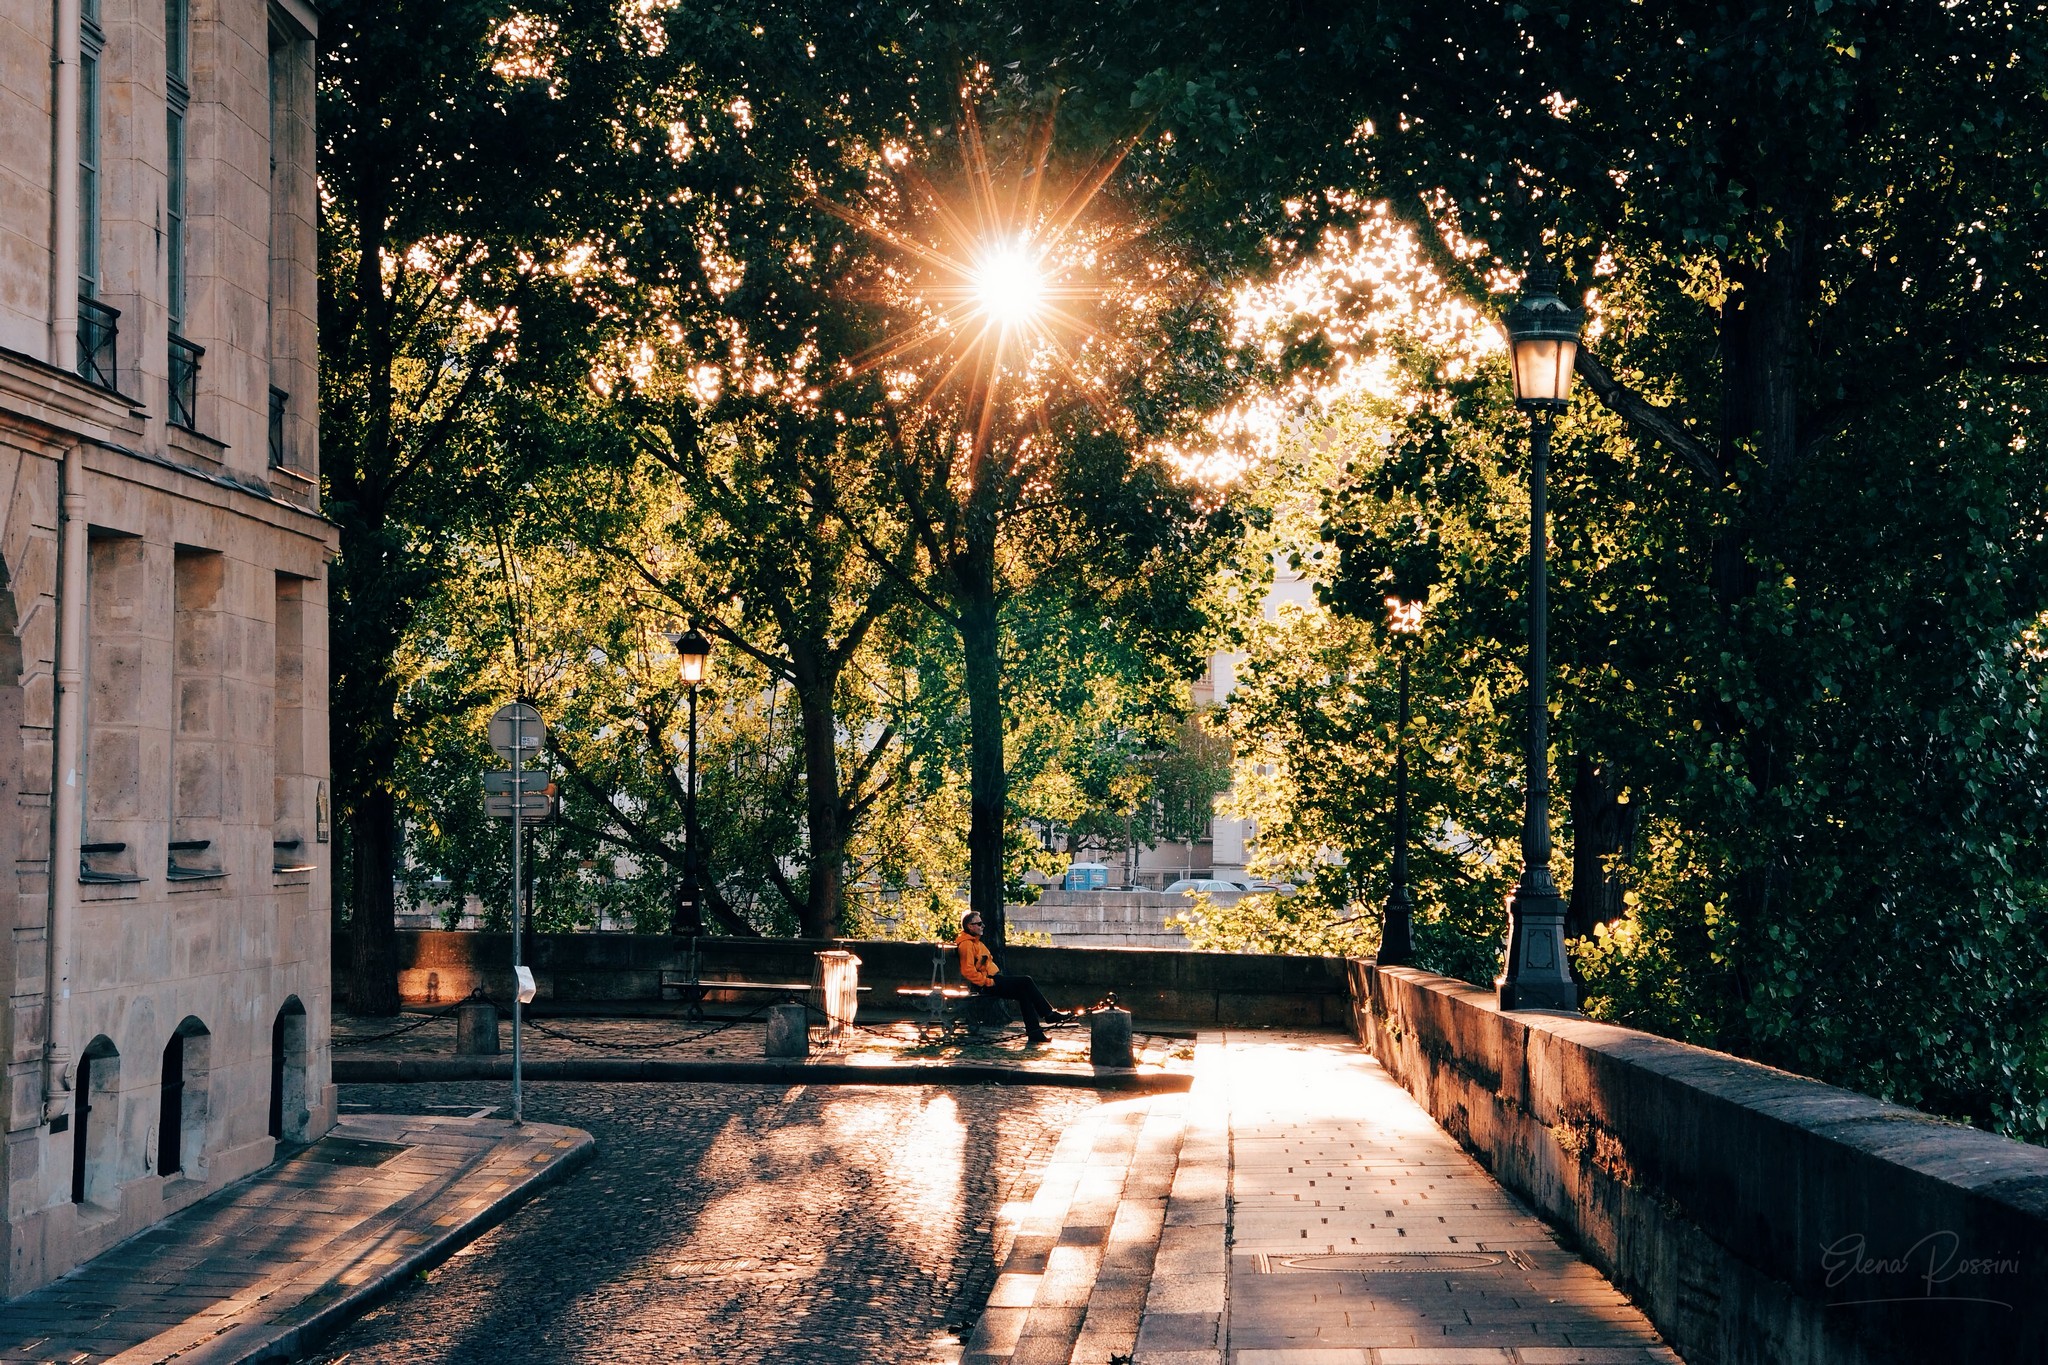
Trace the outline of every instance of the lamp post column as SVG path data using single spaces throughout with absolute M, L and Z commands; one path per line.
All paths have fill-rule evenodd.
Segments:
M 1536 412 L 1531 421 L 1531 500 L 1529 628 L 1526 804 L 1522 834 L 1523 870 L 1509 903 L 1509 938 L 1503 975 L 1496 983 L 1501 1009 L 1577 1010 L 1577 993 L 1564 951 L 1564 903 L 1549 869 L 1551 842 L 1548 821 L 1547 688 L 1547 470 L 1552 418 L 1548 412 Z
M 699 835 L 697 817 L 697 776 L 696 769 L 698 688 L 705 676 L 712 646 L 693 622 L 686 630 L 666 635 L 677 655 L 680 679 L 688 689 L 688 716 L 683 873 L 672 909 L 670 933 L 692 938 L 692 973 L 695 961 L 695 939 L 703 933 L 703 914 L 699 900 L 701 884 Z
M 1398 645 L 1399 667 L 1395 776 L 1394 841 L 1390 891 L 1385 905 L 1381 942 L 1376 961 L 1381 965 L 1405 965 L 1413 960 L 1412 905 L 1409 895 L 1407 861 L 1409 838 L 1408 780 L 1405 739 L 1410 717 L 1408 644 L 1404 636 Z
M 679 931 L 694 937 L 702 933 L 703 917 L 700 903 L 699 840 L 697 813 L 697 712 L 698 687 L 693 683 L 689 690 L 685 824 L 686 846 L 683 893 L 688 921 Z

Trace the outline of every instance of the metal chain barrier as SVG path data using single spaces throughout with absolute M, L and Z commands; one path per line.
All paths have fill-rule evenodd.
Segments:
M 848 1030 L 864 1033 L 876 1038 L 897 1041 L 893 1033 L 877 1028 L 848 1021 L 844 1026 Z M 831 1017 L 822 1009 L 805 1001 L 803 1005 L 810 1015 L 815 1015 L 824 1020 L 829 1027 Z
M 529 1013 L 522 1016 L 524 1026 L 543 1034 L 575 1045 L 602 1050 L 631 1053 L 656 1051 L 698 1042 L 760 1018 L 776 1001 L 743 1015 L 702 1031 L 680 1037 L 645 1043 L 629 1043 L 586 1037 L 542 1023 Z M 509 1008 L 493 1000 L 502 1014 L 509 1016 Z
M 588 1037 L 545 1024 L 528 1013 L 522 1015 L 522 1024 L 544 1035 L 582 1047 L 625 1053 L 652 1052 L 699 1042 L 744 1024 L 758 1021 L 774 1004 L 793 1003 L 776 1001 L 758 1007 L 744 1015 L 686 1036 L 643 1043 L 628 1043 Z M 382 1033 L 333 1040 L 332 1050 L 360 1047 L 401 1037 L 454 1014 L 463 1004 L 482 999 L 495 1006 L 503 1018 L 512 1016 L 510 1006 L 479 993 Z M 1051 1025 L 1056 1028 L 1074 1024 L 1084 1015 L 1116 1004 L 1113 991 L 1095 1002 L 1065 1012 L 1069 1017 Z M 850 1022 L 845 1027 L 881 1040 L 898 1041 L 893 1032 L 893 1022 L 887 1029 Z M 808 1013 L 830 1021 L 824 1011 L 806 1001 L 804 1006 Z
M 469 1001 L 463 1000 L 385 1032 L 371 1035 L 332 1040 L 330 1049 L 335 1050 L 361 1046 L 403 1036 L 451 1015 Z

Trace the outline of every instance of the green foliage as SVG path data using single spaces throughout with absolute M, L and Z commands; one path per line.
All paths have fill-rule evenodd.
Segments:
M 2048 1050 L 2038 1025 L 2047 977 L 2037 728 L 2045 500 L 2029 438 L 2042 397 L 2043 186 L 2031 155 L 2048 131 L 2048 53 L 2037 12 L 2021 5 L 1894 6 L 1842 1 L 1801 7 L 1409 4 L 1271 13 L 1212 7 L 1198 26 L 1132 2 L 1099 21 L 1119 31 L 1090 69 L 1127 78 L 1179 137 L 1154 153 L 1208 164 L 1219 241 L 1269 234 L 1281 255 L 1390 202 L 1444 282 L 1490 312 L 1489 285 L 1546 248 L 1591 295 L 1600 328 L 1580 366 L 1587 392 L 1559 433 L 1553 492 L 1553 771 L 1606 773 L 1637 834 L 1577 859 L 1635 899 L 1625 927 L 1581 946 L 1594 1010 L 2026 1136 L 2041 1137 Z M 1387 563 L 1374 538 L 1420 501 L 1450 560 L 1430 616 L 1458 647 L 1454 670 L 1520 650 L 1513 501 L 1488 488 L 1489 451 L 1520 450 L 1496 368 L 1477 389 L 1427 355 L 1410 354 L 1407 375 L 1426 400 L 1386 442 L 1388 479 L 1364 468 L 1332 505 L 1330 541 L 1369 562 L 1332 574 L 1334 605 L 1365 613 Z M 1498 778 L 1460 790 L 1460 806 L 1499 791 Z M 1088 28 L 1078 6 L 1044 18 Z M 1461 559 L 1451 522 L 1474 534 Z
M 597 8 L 565 2 L 521 17 L 494 5 L 336 7 L 324 84 L 328 505 L 344 536 L 334 582 L 338 796 L 365 832 L 397 785 L 415 813 L 469 799 L 479 714 L 513 691 L 551 697 L 581 797 L 539 858 L 571 889 L 625 857 L 648 875 L 675 853 L 674 684 L 649 647 L 656 612 L 714 615 L 730 649 L 706 743 L 721 892 L 733 924 L 780 929 L 822 882 L 791 877 L 830 800 L 843 816 L 852 921 L 946 932 L 965 872 L 978 903 L 1021 885 L 1028 821 L 1114 842 L 1193 829 L 1217 780 L 1212 742 L 1182 724 L 1176 689 L 1219 629 L 1246 651 L 1229 709 L 1237 813 L 1258 821 L 1257 867 L 1302 889 L 1191 914 L 1200 942 L 1291 951 L 1371 946 L 1386 878 L 1398 663 L 1409 663 L 1417 942 L 1423 963 L 1477 981 L 1494 973 L 1522 803 L 1527 439 L 1482 322 L 1535 251 L 1558 259 L 1596 320 L 1552 459 L 1552 732 L 1561 882 L 1624 914 L 1574 947 L 1590 1010 L 2037 1139 L 2048 1133 L 2048 764 L 2041 745 L 2048 505 L 2033 445 L 2043 396 L 2048 43 L 2023 5 L 1612 6 L 1402 2 L 1349 9 L 996 2 L 908 17 L 884 6 Z M 1055 182 L 1120 148 L 1098 240 L 1107 301 L 1057 403 L 943 397 L 943 356 L 904 384 L 857 362 L 899 320 L 908 278 L 847 205 L 947 239 L 883 148 L 946 181 L 970 135 L 961 90 L 987 118 L 994 164 L 1020 169 L 1058 85 Z M 1209 444 L 1220 406 L 1345 356 L 1384 365 L 1381 395 L 1302 420 L 1227 506 L 1164 457 Z M 1340 280 L 1321 317 L 1277 317 L 1247 345 L 1224 287 L 1410 231 L 1405 261 Z M 476 826 L 452 815 L 416 823 L 416 853 L 467 887 L 495 876 Z M 832 655 L 798 708 L 831 732 L 799 744 L 786 698 L 807 651 Z M 1424 633 L 1403 645 L 1382 627 L 1386 595 L 1427 595 Z M 1304 572 L 1315 596 L 1262 617 L 1275 556 Z M 529 518 L 534 498 L 563 498 L 575 516 Z
M 1413 641 L 1387 633 L 1382 571 L 1395 562 L 1411 567 L 1398 586 L 1418 592 L 1453 571 L 1483 577 L 1510 545 L 1494 543 L 1494 525 L 1510 515 L 1515 486 L 1491 460 L 1468 463 L 1441 451 L 1436 463 L 1480 497 L 1472 518 L 1445 518 L 1428 492 L 1405 484 L 1422 453 L 1389 449 L 1409 420 L 1402 405 L 1364 397 L 1319 416 L 1299 416 L 1246 472 L 1238 493 L 1252 530 L 1217 592 L 1244 652 L 1226 713 L 1234 751 L 1234 785 L 1221 811 L 1251 821 L 1257 833 L 1249 871 L 1298 886 L 1295 895 L 1249 895 L 1228 906 L 1205 899 L 1181 921 L 1197 947 L 1238 951 L 1371 952 L 1377 947 L 1391 839 L 1399 648 L 1409 649 L 1413 700 L 1408 742 L 1412 819 L 1410 874 L 1419 964 L 1480 983 L 1496 975 L 1506 893 L 1512 881 L 1520 795 L 1501 775 L 1514 772 L 1518 660 L 1498 647 L 1479 647 L 1440 619 L 1462 599 L 1441 583 L 1430 593 L 1427 630 Z M 1339 544 L 1379 546 L 1378 566 L 1361 590 L 1337 571 L 1347 561 Z M 1364 604 L 1355 616 L 1334 609 L 1348 591 Z M 1260 606 L 1281 565 L 1277 610 Z M 1421 556 L 1401 537 L 1412 530 L 1429 551 Z

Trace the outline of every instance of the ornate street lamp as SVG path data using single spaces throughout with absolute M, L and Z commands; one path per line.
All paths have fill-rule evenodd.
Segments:
M 1531 507 L 1526 804 L 1522 836 L 1523 870 L 1509 903 L 1510 927 L 1503 973 L 1496 983 L 1500 1008 L 1576 1011 L 1578 999 L 1564 950 L 1564 904 L 1550 872 L 1551 841 L 1548 823 L 1547 694 L 1546 476 L 1552 423 L 1568 403 L 1580 333 L 1581 315 L 1557 297 L 1558 273 L 1546 265 L 1530 270 L 1521 298 L 1505 317 L 1517 406 L 1531 418 Z
M 702 933 L 702 917 L 699 902 L 699 836 L 697 824 L 697 691 L 704 677 L 711 651 L 711 642 L 692 624 L 687 631 L 667 634 L 678 655 L 681 679 L 689 687 L 685 828 L 686 842 L 682 888 L 672 915 L 671 934 L 695 937 Z
M 1409 685 L 1409 643 L 1421 629 L 1425 602 L 1392 595 L 1385 597 L 1389 630 L 1395 637 L 1399 666 L 1396 753 L 1395 827 L 1390 889 L 1385 906 L 1380 947 L 1376 961 L 1381 965 L 1406 965 L 1413 959 L 1412 907 L 1408 889 L 1407 858 L 1409 839 L 1409 821 L 1405 737 L 1410 718 Z

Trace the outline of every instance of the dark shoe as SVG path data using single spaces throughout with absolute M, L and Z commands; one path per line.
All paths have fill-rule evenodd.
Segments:
M 1027 1046 L 1041 1046 L 1049 1043 L 1049 1035 L 1042 1031 L 1027 1032 L 1026 1038 Z

